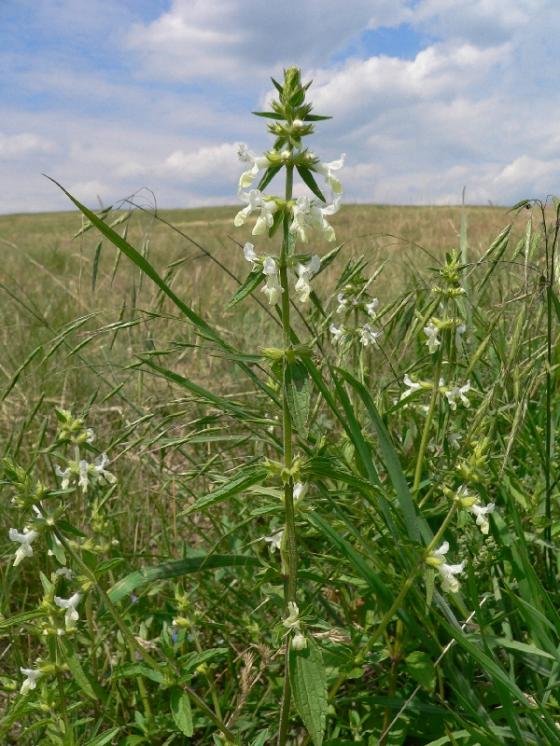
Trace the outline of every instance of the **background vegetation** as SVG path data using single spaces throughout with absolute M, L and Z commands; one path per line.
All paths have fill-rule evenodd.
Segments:
M 282 581 L 278 556 L 269 540 L 282 525 L 281 481 L 262 465 L 279 457 L 281 443 L 272 398 L 277 383 L 260 350 L 281 343 L 279 319 L 251 297 L 232 307 L 228 303 L 248 272 L 228 208 L 153 213 L 145 210 L 106 213 L 103 219 L 154 265 L 165 282 L 213 331 L 188 321 L 180 309 L 133 264 L 77 214 L 2 217 L 2 394 L 0 438 L 6 460 L 0 522 L 4 560 L 1 569 L 2 684 L 0 732 L 7 743 L 49 744 L 273 743 L 282 687 Z M 513 213 L 494 208 L 413 208 L 346 206 L 332 221 L 342 248 L 333 264 L 312 282 L 316 297 L 294 322 L 294 333 L 311 345 L 309 418 L 298 431 L 297 450 L 308 491 L 298 510 L 300 609 L 308 633 L 322 652 L 329 695 L 328 711 L 291 720 L 292 743 L 308 743 L 314 720 L 326 714 L 324 744 L 445 744 L 558 743 L 560 712 L 556 693 L 559 670 L 557 457 L 556 452 L 558 298 L 554 276 L 558 222 L 555 204 L 543 212 L 536 206 Z M 69 545 L 63 547 L 86 596 L 78 630 L 59 639 L 47 629 L 57 614 L 49 581 L 57 564 L 37 541 L 34 557 L 15 568 L 8 528 L 21 527 L 39 480 L 46 486 L 48 512 L 65 505 L 55 523 Z M 416 530 L 438 531 L 463 484 L 495 508 L 486 537 L 466 510 L 456 509 L 447 531 L 452 561 L 466 561 L 460 594 L 443 594 L 431 571 L 419 569 Z M 61 436 L 55 405 L 83 416 L 96 433 L 91 454 L 107 451 L 117 483 L 99 482 L 87 500 L 79 490 L 61 496 L 55 468 L 72 458 L 72 444 Z M 379 297 L 380 347 L 363 348 L 355 338 L 335 346 L 328 326 L 337 320 L 337 294 L 351 286 L 353 294 Z M 432 288 L 446 283 L 466 293 L 449 312 L 466 323 L 462 341 L 443 331 L 441 352 L 430 355 L 423 328 L 441 309 Z M 443 371 L 448 380 L 471 381 L 470 406 L 453 408 L 430 388 L 403 399 L 405 374 L 433 385 Z M 31 667 L 37 655 L 60 666 L 22 697 L 20 667 Z M 73 583 L 58 580 L 57 593 L 69 596 Z M 158 567 L 147 576 L 129 575 L 140 567 Z M 418 454 L 426 447 L 418 485 Z M 417 519 L 406 514 L 411 499 Z

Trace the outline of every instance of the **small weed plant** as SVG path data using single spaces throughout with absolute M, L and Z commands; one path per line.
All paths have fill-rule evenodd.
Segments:
M 524 235 L 516 242 L 509 224 L 481 256 L 470 256 L 464 222 L 460 244 L 393 298 L 384 293 L 384 276 L 399 271 L 397 258 L 372 268 L 365 257 L 345 257 L 330 220 L 341 207 L 343 158 L 325 163 L 306 145 L 317 125 L 330 118 L 314 113 L 298 68 L 289 68 L 275 85 L 277 98 L 261 113 L 274 140 L 271 149 L 259 156 L 241 144 L 240 209 L 234 220 L 247 272 L 227 306 L 234 320 L 245 306 L 243 345 L 181 296 L 180 289 L 129 242 L 107 210 L 98 215 L 68 195 L 88 222 L 157 287 L 154 315 L 176 314 L 177 343 L 160 348 L 157 341 L 131 361 L 130 376 L 153 376 L 173 390 L 174 400 L 162 404 L 148 432 L 144 407 L 118 431 L 95 437 L 103 412 L 92 398 L 53 410 L 38 430 L 30 427 L 47 403 L 41 398 L 26 420 L 27 429 L 4 444 L 3 472 L 0 740 L 5 743 L 75 746 L 201 744 L 257 746 L 375 744 L 479 745 L 560 743 L 560 628 L 558 579 L 557 322 L 560 312 L 555 276 L 559 204 L 520 203 L 529 216 Z M 136 453 L 147 463 L 159 462 L 157 479 L 139 483 L 159 517 L 149 544 L 141 548 L 123 528 L 135 504 L 127 473 Z M 195 382 L 189 370 L 189 356 L 219 358 L 233 373 L 228 386 Z M 197 336 L 184 339 L 185 325 Z

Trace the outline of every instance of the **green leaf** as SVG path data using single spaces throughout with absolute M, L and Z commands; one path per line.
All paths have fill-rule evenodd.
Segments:
M 269 737 L 269 732 L 268 728 L 259 733 L 256 737 L 251 743 L 251 746 L 265 746 Z
M 253 270 L 247 277 L 243 283 L 238 289 L 234 295 L 229 301 L 226 306 L 226 309 L 230 309 L 250 294 L 260 285 L 263 280 L 264 276 L 261 270 Z
M 115 668 L 113 674 L 114 678 L 130 678 L 140 676 L 148 679 L 156 683 L 161 685 L 165 683 L 165 678 L 161 672 L 151 668 L 145 664 L 139 663 L 134 663 L 130 664 L 126 664 Z
M 86 743 L 84 746 L 104 746 L 110 743 L 117 734 L 122 730 L 120 726 L 112 729 L 108 731 L 105 731 Z
M 259 183 L 257 188 L 261 191 L 265 189 L 282 167 L 282 165 L 278 165 L 276 166 L 270 166 L 265 172 Z
M 74 204 L 91 222 L 100 232 L 101 232 L 147 276 L 154 282 L 157 286 L 189 320 L 196 328 L 199 335 L 213 342 L 225 352 L 237 352 L 205 321 L 184 302 L 176 294 L 144 256 L 93 212 L 75 198 L 60 184 L 55 180 L 47 176 Z M 15 384 L 24 367 L 28 365 L 42 347 L 38 347 L 31 354 L 16 373 L 4 395 L 4 398 Z M 242 362 L 238 362 L 239 367 L 259 388 L 263 389 L 263 384 L 255 373 L 246 365 Z
M 322 746 L 326 723 L 326 714 L 328 706 L 325 669 L 320 648 L 312 638 L 307 637 L 307 648 L 300 650 L 289 649 L 289 675 L 295 706 L 315 746 Z
M 405 657 L 405 666 L 408 672 L 414 680 L 420 684 L 423 688 L 430 692 L 434 692 L 436 680 L 435 668 L 429 655 L 422 651 L 414 651 Z
M 303 117 L 303 121 L 322 121 L 332 119 L 332 117 L 330 116 L 307 114 L 307 115 Z
M 57 542 L 54 537 L 54 534 L 48 533 L 46 537 L 47 541 L 47 546 L 49 550 L 56 558 L 59 564 L 64 565 L 66 564 L 66 556 L 62 547 L 62 545 Z
M 179 729 L 185 736 L 190 737 L 193 735 L 193 721 L 190 700 L 187 694 L 178 687 L 172 687 L 170 694 L 170 700 L 172 716 L 175 723 Z
M 310 170 L 303 166 L 296 165 L 297 170 L 299 174 L 304 182 L 308 187 L 321 201 L 326 202 L 326 200 L 321 190 L 317 184 L 314 177 Z
M 261 112 L 253 111 L 252 114 L 261 117 L 268 118 L 276 120 L 284 120 L 284 117 L 282 115 L 272 112 Z
M 277 231 L 281 224 L 282 225 L 285 213 L 284 209 L 278 209 L 274 214 L 273 219 L 273 223 L 271 227 L 268 232 L 269 238 L 272 238 Z
M 273 84 L 281 96 L 283 93 L 283 86 L 279 83 L 272 77 L 271 76 L 271 80 Z
M 221 647 L 219 648 L 211 648 L 200 652 L 192 652 L 184 656 L 180 660 L 180 666 L 181 676 L 179 680 L 181 682 L 189 681 L 191 677 L 190 674 L 196 667 L 217 657 L 223 657 L 230 652 L 228 648 Z
M 94 293 L 96 285 L 98 270 L 99 263 L 102 247 L 102 240 L 97 245 L 95 252 L 92 268 L 92 283 L 91 288 Z
M 181 514 L 188 515 L 214 505 L 244 491 L 248 488 L 264 480 L 267 473 L 265 468 L 259 465 L 239 470 L 233 478 L 220 485 L 211 492 L 200 497 Z
M 131 573 L 119 581 L 109 590 L 108 595 L 111 602 L 117 603 L 129 595 L 138 588 L 158 580 L 172 578 L 197 572 L 219 568 L 230 567 L 260 567 L 260 562 L 254 557 L 242 555 L 202 555 L 178 560 L 172 560 L 159 565 L 145 568 Z
M 292 420 L 296 430 L 301 436 L 305 437 L 307 433 L 307 425 L 309 414 L 311 395 L 311 381 L 305 365 L 300 361 L 296 361 L 287 363 L 285 376 L 286 394 L 288 406 Z
M 12 626 L 18 626 L 37 618 L 43 616 L 44 612 L 40 609 L 36 609 L 29 611 L 20 613 L 7 619 L 0 620 L 0 631 L 8 629 Z

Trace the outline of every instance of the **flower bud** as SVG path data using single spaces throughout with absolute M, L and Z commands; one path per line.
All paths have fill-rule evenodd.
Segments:
M 307 648 L 307 639 L 301 632 L 297 632 L 294 636 L 291 641 L 291 649 L 300 651 Z

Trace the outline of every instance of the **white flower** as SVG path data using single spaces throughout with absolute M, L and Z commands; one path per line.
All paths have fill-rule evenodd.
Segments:
M 372 318 L 376 316 L 376 309 L 378 308 L 379 304 L 379 300 L 378 298 L 374 298 L 367 304 L 366 305 L 366 311 L 368 315 Z
M 452 410 L 456 410 L 457 404 L 457 400 L 460 399 L 463 404 L 466 408 L 470 408 L 470 403 L 466 395 L 470 389 L 470 382 L 467 382 L 464 386 L 460 387 L 455 386 L 444 393 L 448 401 L 449 405 Z
M 62 576 L 68 580 L 71 580 L 73 577 L 73 573 L 71 569 L 67 567 L 59 567 L 55 572 L 55 576 Z
M 263 263 L 263 272 L 266 277 L 266 283 L 262 290 L 267 296 L 270 305 L 275 305 L 279 300 L 283 291 L 281 286 L 278 267 L 276 260 L 272 257 L 266 257 Z
M 292 602 L 288 602 L 288 616 L 283 621 L 283 625 L 290 631 L 294 633 L 291 642 L 291 647 L 296 650 L 301 650 L 307 647 L 307 641 L 301 630 L 301 622 L 299 618 L 299 609 L 296 603 Z
M 421 384 L 417 382 L 412 381 L 408 373 L 404 375 L 403 381 L 406 387 L 407 385 L 407 390 L 402 393 L 399 400 L 403 400 L 422 388 Z
M 339 180 L 334 176 L 333 172 L 340 170 L 343 166 L 346 155 L 343 153 L 339 159 L 325 164 L 317 163 L 313 166 L 314 170 L 324 176 L 334 194 L 341 194 L 343 190 L 342 186 Z
M 16 551 L 13 566 L 17 566 L 24 558 L 33 556 L 32 542 L 40 535 L 37 531 L 25 528 L 23 533 L 18 532 L 15 528 L 9 528 L 9 540 L 20 543 L 20 547 Z
M 460 347 L 462 337 L 466 330 L 466 326 L 463 322 L 456 328 L 455 335 L 455 341 L 456 347 Z
M 239 180 L 239 190 L 241 190 L 249 187 L 257 176 L 260 170 L 268 167 L 270 164 L 268 157 L 264 156 L 256 156 L 249 151 L 246 145 L 242 143 L 239 147 L 238 153 L 239 159 L 243 162 L 251 164 L 250 168 L 242 173 Z
M 54 597 L 54 602 L 59 608 L 66 609 L 65 618 L 65 625 L 67 629 L 75 626 L 74 624 L 79 618 L 79 614 L 76 608 L 81 598 L 81 594 L 78 592 L 73 594 L 70 598 L 66 600 L 57 596 Z
M 438 337 L 440 331 L 431 319 L 429 323 L 423 330 L 427 338 L 426 343 L 431 354 L 435 353 L 441 344 L 441 340 Z
M 295 290 L 301 303 L 305 303 L 309 298 L 311 291 L 310 279 L 319 272 L 321 265 L 321 261 L 319 255 L 313 255 L 308 263 L 304 265 L 300 263 L 297 264 L 295 271 L 298 277 L 298 279 L 295 285 Z
M 82 490 L 83 493 L 86 493 L 89 485 L 89 463 L 85 460 L 80 460 L 79 462 L 78 481 L 78 485 Z
M 345 335 L 345 331 L 343 327 L 338 327 L 334 324 L 332 324 L 328 327 L 330 332 L 333 337 L 333 342 L 338 345 L 344 339 Z
M 366 323 L 360 330 L 360 338 L 361 344 L 365 347 L 370 346 L 368 345 L 378 346 L 377 339 L 382 335 L 382 331 L 375 332 L 370 325 Z
M 295 650 L 302 650 L 307 648 L 307 640 L 305 636 L 302 632 L 297 632 L 293 637 L 291 641 L 291 648 Z
M 312 199 L 307 196 L 299 196 L 292 210 L 293 220 L 290 226 L 290 232 L 297 234 L 301 241 L 307 242 L 309 238 L 309 234 L 310 230 L 315 229 L 325 234 L 326 240 L 331 241 L 335 240 L 335 235 L 334 230 L 324 217 L 335 214 L 338 210 L 340 206 L 340 196 L 336 197 L 332 204 L 322 208 L 317 201 Z
M 20 667 L 20 671 L 26 678 L 23 682 L 19 692 L 23 695 L 26 695 L 30 690 L 36 689 L 38 678 L 39 680 L 44 673 L 39 669 L 32 669 Z
M 450 446 L 455 449 L 459 449 L 460 447 L 460 441 L 462 437 L 459 433 L 449 433 L 448 436 L 447 435 Z
M 102 453 L 98 458 L 93 466 L 93 470 L 96 477 L 104 480 L 110 483 L 116 483 L 116 477 L 111 473 L 104 468 L 110 463 L 110 461 L 106 453 Z
M 458 580 L 455 576 L 460 574 L 463 572 L 466 562 L 462 561 L 461 563 L 452 565 L 444 563 L 437 568 L 442 578 L 442 591 L 456 593 L 460 590 L 460 584 Z
M 347 308 L 349 301 L 344 295 L 344 293 L 339 293 L 337 296 L 338 307 L 337 308 L 336 313 L 339 314 L 347 310 Z
M 299 613 L 299 608 L 295 602 L 289 601 L 287 605 L 288 607 L 288 616 L 283 621 L 283 625 L 290 630 L 298 630 L 299 632 L 300 626 Z
M 304 497 L 307 490 L 307 484 L 299 481 L 294 484 L 293 491 L 293 495 L 294 503 L 300 502 Z
M 487 535 L 489 532 L 489 522 L 487 516 L 495 510 L 495 503 L 490 503 L 485 506 L 479 503 L 475 503 L 470 507 L 470 511 L 476 516 L 476 523 L 480 528 L 482 534 Z
M 463 572 L 466 562 L 464 561 L 459 564 L 451 565 L 444 563 L 445 556 L 449 550 L 449 544 L 446 540 L 440 547 L 429 555 L 426 559 L 426 563 L 430 566 L 435 568 L 440 574 L 442 581 L 442 590 L 445 592 L 450 592 L 457 593 L 461 585 L 455 576 Z
M 87 492 L 91 481 L 95 482 L 104 481 L 111 483 L 116 482 L 116 477 L 105 468 L 109 462 L 107 454 L 103 453 L 96 459 L 95 463 L 89 463 L 83 459 L 76 461 L 69 462 L 67 468 L 63 471 L 59 466 L 55 467 L 57 475 L 61 478 L 61 485 L 62 489 L 79 486 L 84 494 Z
M 259 263 L 258 257 L 254 249 L 254 245 L 250 242 L 246 242 L 243 248 L 244 257 L 246 261 L 250 262 L 252 266 L 252 270 L 255 270 Z
M 305 126 L 305 122 L 300 119 L 295 119 L 292 124 L 293 128 L 296 129 L 300 129 Z
M 61 487 L 63 490 L 68 489 L 69 485 L 70 485 L 70 481 L 72 474 L 70 467 L 69 467 L 64 470 L 62 470 L 59 465 L 55 465 L 55 472 L 61 479 Z
M 440 561 L 443 562 L 445 556 L 449 550 L 449 543 L 445 540 L 438 549 L 434 550 L 431 556 L 434 557 Z
M 234 226 L 239 227 L 243 225 L 250 214 L 260 209 L 260 214 L 252 231 L 252 235 L 262 235 L 273 226 L 274 218 L 274 214 L 277 210 L 278 206 L 274 200 L 265 198 L 263 194 L 258 189 L 254 189 L 249 192 L 240 192 L 238 196 L 243 202 L 247 203 L 247 207 L 240 210 L 234 218 Z
M 280 550 L 282 544 L 284 533 L 284 529 L 282 528 L 270 535 L 264 537 L 264 541 L 269 544 L 272 551 Z

